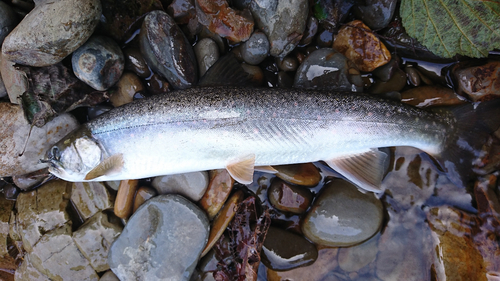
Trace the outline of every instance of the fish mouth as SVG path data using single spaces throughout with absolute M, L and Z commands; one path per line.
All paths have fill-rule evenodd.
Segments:
M 48 163 L 49 165 L 49 172 L 53 174 L 54 174 L 54 171 L 59 173 L 62 171 L 63 167 L 62 163 L 59 161 L 55 159 L 51 158 L 47 159 L 41 159 L 40 158 L 39 163 Z

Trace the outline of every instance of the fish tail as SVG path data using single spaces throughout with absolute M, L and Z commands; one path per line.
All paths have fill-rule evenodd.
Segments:
M 440 109 L 454 120 L 450 125 L 452 128 L 451 132 L 446 136 L 442 152 L 438 155 L 434 156 L 446 173 L 451 182 L 458 186 L 467 187 L 469 182 L 476 177 L 472 169 L 474 162 L 484 155 L 482 148 L 487 141 L 490 135 L 500 127 L 500 99 L 496 99 L 476 104 L 467 104 L 446 109 Z

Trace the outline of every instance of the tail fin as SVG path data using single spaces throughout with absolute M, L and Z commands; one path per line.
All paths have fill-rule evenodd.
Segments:
M 443 152 L 435 157 L 447 174 L 448 178 L 457 186 L 466 187 L 471 179 L 475 178 L 472 170 L 473 162 L 482 156 L 482 147 L 487 142 L 489 135 L 500 127 L 500 99 L 497 99 L 476 104 L 468 104 L 441 110 L 445 111 L 449 114 L 451 113 L 456 120 L 453 131 L 448 135 Z

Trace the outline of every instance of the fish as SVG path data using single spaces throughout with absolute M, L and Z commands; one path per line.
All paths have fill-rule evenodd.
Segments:
M 216 169 L 226 169 L 234 179 L 243 184 L 251 184 L 255 170 L 277 172 L 272 166 L 288 164 L 323 161 L 354 184 L 367 191 L 381 192 L 381 184 L 384 174 L 384 163 L 388 156 L 378 149 L 383 147 L 404 146 L 415 147 L 432 156 L 453 182 L 463 185 L 471 173 L 471 161 L 479 155 L 479 151 L 489 134 L 499 126 L 498 110 L 499 100 L 477 105 L 473 104 L 438 110 L 428 111 L 371 95 L 295 89 L 226 87 L 196 87 L 141 99 L 113 109 L 86 123 L 62 139 L 47 151 L 45 162 L 49 164 L 49 172 L 64 180 L 74 182 L 138 179 L 164 175 Z

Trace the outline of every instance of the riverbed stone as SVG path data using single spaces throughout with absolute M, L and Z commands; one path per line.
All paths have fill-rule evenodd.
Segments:
M 322 178 L 319 169 L 312 163 L 300 163 L 302 164 L 279 165 L 272 167 L 277 170 L 276 176 L 287 182 L 298 185 L 306 186 L 310 187 L 318 185 Z
M 31 262 L 30 255 L 26 254 L 24 257 L 23 261 L 20 265 L 16 270 L 15 272 L 14 279 L 16 281 L 23 281 L 27 280 L 34 281 L 50 281 L 50 279 L 45 275 L 36 269 Z
M 248 41 L 243 43 L 241 49 L 241 55 L 243 60 L 247 63 L 252 65 L 256 65 L 260 63 L 268 56 L 270 45 L 269 41 L 264 33 L 257 31 L 252 34 Z
M 6 59 L 19 64 L 39 67 L 51 65 L 59 62 L 78 48 L 90 37 L 98 23 L 102 12 L 101 3 L 99 0 L 62 0 L 58 1 L 37 1 L 34 9 L 27 15 L 5 39 L 2 46 L 2 52 Z
M 63 114 L 56 117 L 41 128 L 35 126 L 32 128 L 26 120 L 22 108 L 19 106 L 4 102 L 0 106 L 0 176 L 4 177 L 9 176 L 22 175 L 48 167 L 47 163 L 39 163 L 39 159 L 44 159 L 46 151 L 55 143 L 70 132 L 78 127 L 79 125 L 75 118 L 69 114 Z M 31 134 L 29 133 L 31 128 Z
M 44 235 L 34 247 L 32 253 L 30 253 L 30 259 L 34 267 L 52 280 L 98 280 L 99 278 L 97 274 L 90 264 L 88 260 L 80 253 L 71 236 L 71 224 L 66 224 L 63 226 L 53 230 Z
M 310 240 L 320 245 L 336 247 L 351 246 L 366 240 L 375 234 L 380 229 L 383 217 L 383 207 L 381 202 L 372 193 L 362 194 L 355 185 L 343 180 L 335 179 L 323 187 L 321 193 L 316 199 L 311 209 L 307 214 L 302 225 L 302 230 L 305 236 Z
M 500 62 L 492 60 L 481 65 L 475 66 L 469 66 L 465 64 L 458 64 L 453 67 L 452 72 L 453 76 L 457 83 L 457 92 L 462 95 L 468 98 L 474 102 L 479 101 L 486 100 L 498 97 L 500 90 Z
M 112 243 L 121 232 L 123 228 L 122 226 L 112 222 L 108 219 L 108 215 L 102 212 L 96 214 L 77 230 L 73 234 L 73 239 L 80 252 L 84 255 L 96 272 L 100 272 L 108 270 L 109 266 L 107 261 L 109 249 Z
M 369 27 L 373 30 L 379 30 L 386 27 L 390 22 L 393 18 L 393 17 L 398 1 L 394 0 L 368 0 L 353 6 L 355 15 L 361 20 Z
M 269 201 L 273 207 L 281 211 L 285 212 L 289 212 L 295 214 L 301 214 L 305 212 L 309 207 L 313 199 L 313 195 L 311 191 L 305 187 L 296 186 L 286 183 L 279 179 L 275 179 L 272 183 L 268 190 L 268 195 Z
M 147 201 L 130 218 L 122 233 L 111 246 L 108 258 L 110 267 L 120 280 L 189 280 L 190 276 L 195 268 L 200 254 L 207 242 L 209 227 L 209 222 L 203 211 L 182 196 L 169 194 L 170 195 L 160 195 Z
M 203 196 L 200 200 L 199 203 L 202 209 L 204 209 L 207 214 L 209 219 L 211 220 L 215 217 L 226 201 L 233 187 L 235 181 L 229 174 L 226 169 L 221 169 L 217 170 L 213 170 L 209 171 L 209 184 Z
M 112 196 L 106 187 L 102 182 L 76 182 L 72 184 L 71 200 L 73 204 L 77 210 L 79 214 L 85 221 L 97 213 L 104 210 L 112 209 L 114 206 L 114 196 Z
M 209 180 L 208 173 L 203 171 L 195 172 L 162 176 L 154 178 L 152 182 L 152 186 L 157 190 L 158 194 L 179 194 L 184 196 L 194 201 L 199 201 L 203 196 L 208 186 Z
M 0 51 L 0 74 L 6 91 L 9 97 L 10 102 L 14 104 L 20 104 L 20 97 L 23 93 L 27 91 L 28 87 L 28 79 L 24 71 L 19 70 L 15 67 L 15 63 L 6 59 Z
M 201 78 L 205 73 L 219 58 L 219 50 L 218 46 L 216 42 L 210 38 L 204 38 L 198 41 L 194 47 L 194 51 L 197 58 L 199 72 Z
M 30 192 L 25 192 L 20 194 L 16 202 L 17 216 L 16 214 L 17 229 L 21 237 L 25 250 L 31 252 L 34 246 L 44 233 L 67 224 L 70 220 L 66 208 L 69 202 L 69 198 L 71 191 L 71 183 L 60 180 L 57 180 L 46 183 L 41 187 Z

